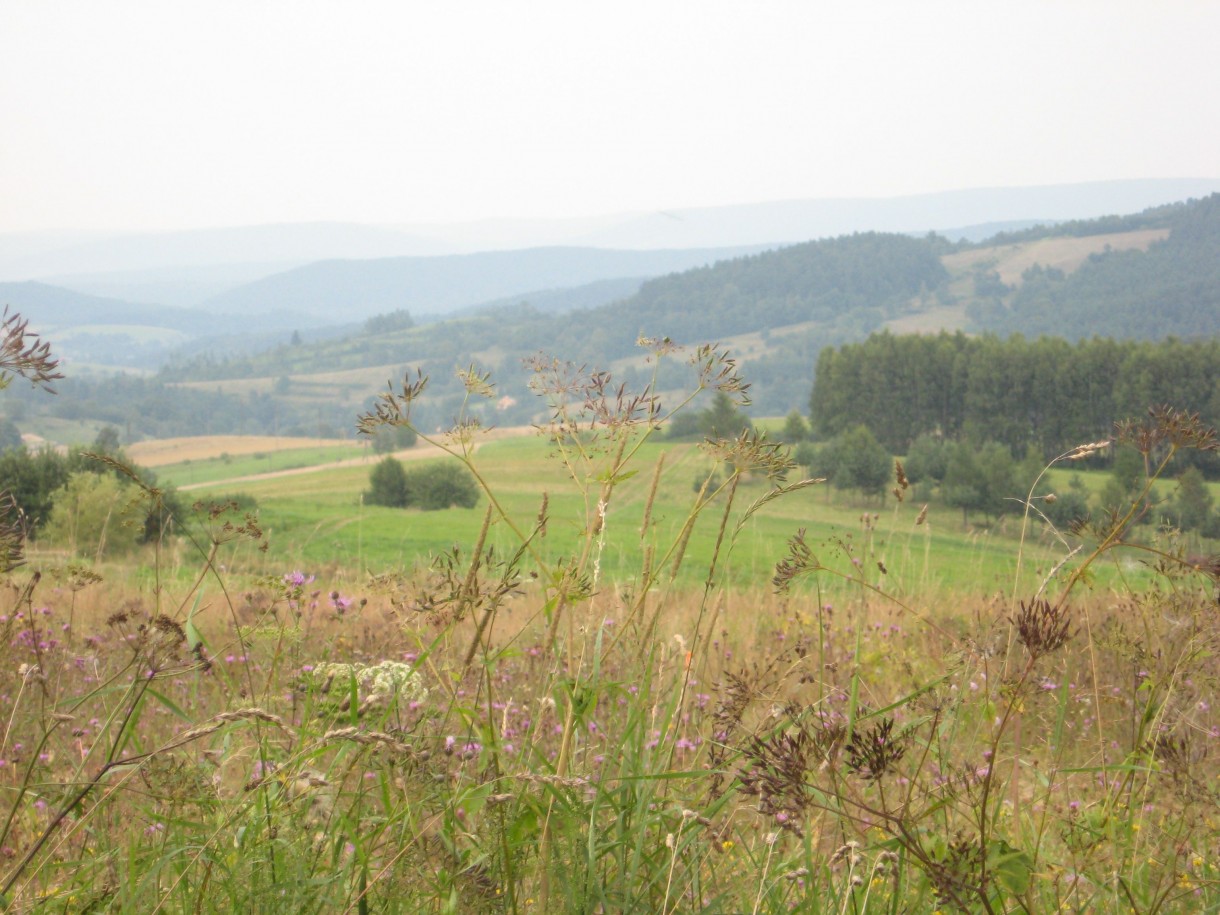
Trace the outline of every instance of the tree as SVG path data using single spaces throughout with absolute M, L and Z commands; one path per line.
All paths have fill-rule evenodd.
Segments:
M 20 432 L 15 424 L 6 418 L 0 421 L 0 452 L 16 449 L 22 449 L 23 443 Z
M 989 517 L 995 517 L 1001 514 L 1011 505 L 1019 504 L 1009 500 L 1024 500 L 1026 493 L 1019 493 L 1014 478 L 1015 464 L 1007 447 L 996 442 L 989 442 L 980 447 L 963 441 L 953 446 L 941 491 L 947 503 L 963 510 L 963 525 L 968 524 L 970 511 L 981 511 Z
M 812 476 L 823 476 L 825 475 L 816 473 L 815 468 L 818 463 L 818 454 L 821 449 L 818 448 L 809 442 L 802 442 L 793 450 L 793 458 L 797 465 L 805 469 Z
M 42 449 L 37 451 L 9 450 L 0 454 L 0 490 L 10 494 L 24 515 L 30 538 L 36 538 L 39 530 L 51 513 L 53 493 L 66 484 L 70 474 L 67 457 L 49 449 Z
M 927 433 L 917 436 L 908 450 L 904 467 L 909 480 L 914 484 L 929 483 L 937 486 L 943 482 L 947 471 L 948 461 L 952 446 L 942 438 Z
M 724 391 L 717 391 L 711 406 L 700 414 L 700 430 L 708 439 L 734 439 L 745 430 L 753 429 L 750 420 Z
M 114 426 L 106 425 L 99 430 L 91 446 L 91 450 L 95 453 L 114 456 L 119 452 L 121 448 L 118 431 Z
M 386 457 L 375 466 L 370 474 L 370 490 L 364 494 L 365 501 L 371 504 L 390 507 L 405 508 L 408 502 L 407 477 L 402 463 L 393 457 Z
M 824 451 L 824 466 L 829 472 L 829 478 L 838 489 L 857 489 L 867 495 L 882 495 L 891 477 L 893 459 L 868 428 L 861 424 L 837 436 Z
M 1193 467 L 1183 472 L 1178 479 L 1178 486 L 1173 504 L 1173 513 L 1178 526 L 1184 531 L 1201 530 L 1207 527 L 1212 513 L 1214 499 L 1206 484 L 1200 471 Z
M 400 426 L 379 426 L 375 431 L 373 437 L 373 451 L 378 454 L 388 454 L 394 451 L 413 447 L 419 438 L 415 430 L 409 426 L 402 425 Z
M 808 441 L 810 434 L 810 427 L 798 410 L 793 410 L 787 415 L 781 435 L 781 439 L 787 444 L 796 445 Z
M 1146 469 L 1143 457 L 1133 446 L 1120 446 L 1115 451 L 1110 477 L 1100 495 L 1101 506 L 1104 511 L 1125 515 L 1144 487 Z
M 118 479 L 115 475 L 79 472 L 72 475 L 66 484 L 53 494 L 51 513 L 43 532 L 44 539 L 83 555 L 92 555 L 99 559 L 126 554 L 134 549 L 143 535 L 146 510 L 139 504 L 141 500 L 135 487 Z

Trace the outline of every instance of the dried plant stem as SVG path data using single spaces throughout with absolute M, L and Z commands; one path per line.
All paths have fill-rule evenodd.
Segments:
M 493 507 L 489 502 L 475 545 L 466 577 L 462 585 L 461 602 L 467 606 L 473 605 L 477 596 L 475 590 L 477 575 L 493 514 Z M 483 637 L 485 630 L 496 610 L 496 602 L 490 602 L 476 624 L 476 629 L 462 666 L 462 677 L 466 674 L 470 667 Z

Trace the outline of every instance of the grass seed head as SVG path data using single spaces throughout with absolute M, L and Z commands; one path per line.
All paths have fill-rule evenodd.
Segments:
M 1036 658 L 1054 652 L 1063 646 L 1072 636 L 1069 615 L 1066 607 L 1062 605 L 1052 605 L 1047 600 L 1039 598 L 1028 602 L 1022 601 L 1019 609 L 1012 621 L 1017 628 L 1018 639 L 1031 655 Z

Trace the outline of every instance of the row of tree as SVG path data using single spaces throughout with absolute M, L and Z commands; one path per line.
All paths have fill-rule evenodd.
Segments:
M 1031 446 L 1046 460 L 1080 443 L 1108 438 L 1116 420 L 1142 416 L 1150 405 L 1165 403 L 1200 414 L 1209 424 L 1220 417 L 1220 340 L 1140 342 L 1095 338 L 1072 344 L 1059 338 L 967 337 L 963 333 L 899 337 L 883 332 L 861 343 L 824 351 L 818 361 L 811 401 L 812 425 L 817 438 L 829 438 L 863 423 L 892 454 L 905 454 L 917 437 L 928 432 L 948 440 L 995 441 L 1019 457 Z
M 1107 483 L 1097 495 L 1091 497 L 1080 475 L 1073 476 L 1065 489 L 1055 492 L 1042 475 L 1044 460 L 1031 448 L 1020 461 L 1001 443 L 953 442 L 926 433 L 915 439 L 902 462 L 905 476 L 919 502 L 935 500 L 961 510 L 964 525 L 972 515 L 994 519 L 1006 514 L 1023 513 L 1027 499 L 1058 528 L 1065 530 L 1090 518 L 1125 514 L 1140 498 L 1145 487 L 1147 470 L 1142 456 L 1130 445 L 1116 449 Z M 896 485 L 895 459 L 866 427 L 858 425 L 821 444 L 801 443 L 793 454 L 808 475 L 823 478 L 836 489 L 853 491 L 879 499 Z M 1172 525 L 1180 530 L 1220 539 L 1220 512 L 1215 511 L 1214 500 L 1198 468 L 1189 467 L 1179 474 L 1171 497 L 1142 504 L 1135 515 L 1139 523 Z

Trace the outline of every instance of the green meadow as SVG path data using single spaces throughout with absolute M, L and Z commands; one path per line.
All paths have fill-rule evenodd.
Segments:
M 1031 515 L 1022 540 L 1022 517 L 1018 510 L 991 524 L 980 516 L 966 529 L 959 510 L 932 503 L 923 522 L 917 523 L 923 505 L 908 495 L 905 500 L 864 498 L 819 483 L 768 504 L 743 519 L 749 507 L 772 488 L 765 477 L 745 477 L 735 494 L 724 536 L 730 549 L 717 570 L 718 585 L 747 588 L 768 578 L 798 529 L 827 565 L 848 572 L 854 558 L 874 585 L 897 594 L 924 591 L 1006 593 L 1040 583 L 1065 550 L 1038 517 Z M 264 562 L 296 567 L 379 571 L 414 568 L 455 545 L 473 543 L 482 522 L 486 499 L 476 508 L 422 512 L 363 504 L 375 456 L 357 466 L 323 467 L 312 473 L 226 484 L 224 480 L 272 469 L 272 457 L 281 468 L 331 461 L 351 450 L 310 449 L 257 458 L 196 462 L 158 471 L 170 480 L 183 480 L 192 466 L 206 467 L 215 485 L 190 490 L 191 499 L 218 499 L 238 493 L 254 497 L 271 545 Z M 615 488 L 606 515 L 604 535 L 598 538 L 599 571 L 606 581 L 622 582 L 639 573 L 643 546 L 675 543 L 698 487 L 713 473 L 713 459 L 696 444 L 674 444 L 658 440 L 645 443 L 636 455 L 637 472 Z M 578 491 L 552 444 L 537 434 L 479 444 L 472 462 L 507 515 L 526 520 L 538 514 L 545 493 L 552 520 L 537 546 L 540 555 L 551 560 L 572 553 L 596 512 L 596 487 L 588 498 Z M 728 499 L 721 492 L 696 523 L 675 581 L 685 586 L 700 582 L 707 572 Z M 501 520 L 493 522 L 486 542 L 500 554 L 511 555 L 519 545 L 518 535 Z M 649 533 L 641 539 L 643 516 L 658 465 L 662 469 L 651 509 Z M 1092 488 L 1104 486 L 1104 474 L 1085 474 Z M 1067 471 L 1054 474 L 1066 486 Z M 1023 573 L 1016 577 L 1019 548 Z
M 346 445 L 162 467 L 162 479 L 190 486 L 203 516 L 134 556 L 98 563 L 40 547 L 8 571 L 9 600 L 0 618 L 0 905 L 12 912 L 524 913 L 880 913 L 1197 912 L 1220 906 L 1215 836 L 1220 834 L 1220 772 L 1208 749 L 1220 735 L 1212 702 L 1220 677 L 1216 593 L 1220 569 L 1193 563 L 1175 533 L 1115 523 L 1076 538 L 1020 507 L 992 522 L 903 493 L 871 499 L 800 481 L 783 453 L 748 435 L 707 448 L 642 437 L 643 424 L 606 410 L 554 440 L 535 435 L 480 441 L 475 433 L 457 456 L 480 481 L 476 507 L 429 512 L 364 504 L 375 459 Z M 1177 436 L 1206 447 L 1210 438 L 1173 416 Z M 1166 498 L 1173 483 L 1149 480 L 1148 492 Z M 1052 468 L 1051 483 L 1067 487 L 1071 472 Z M 1105 475 L 1083 474 L 1088 490 L 1100 491 Z
M 285 449 L 238 456 L 222 455 L 200 460 L 190 460 L 158 467 L 156 471 L 159 479 L 178 487 L 191 486 L 235 479 L 239 477 L 312 467 L 338 461 L 359 459 L 367 456 L 372 452 L 365 444 L 347 442 L 330 446 Z

